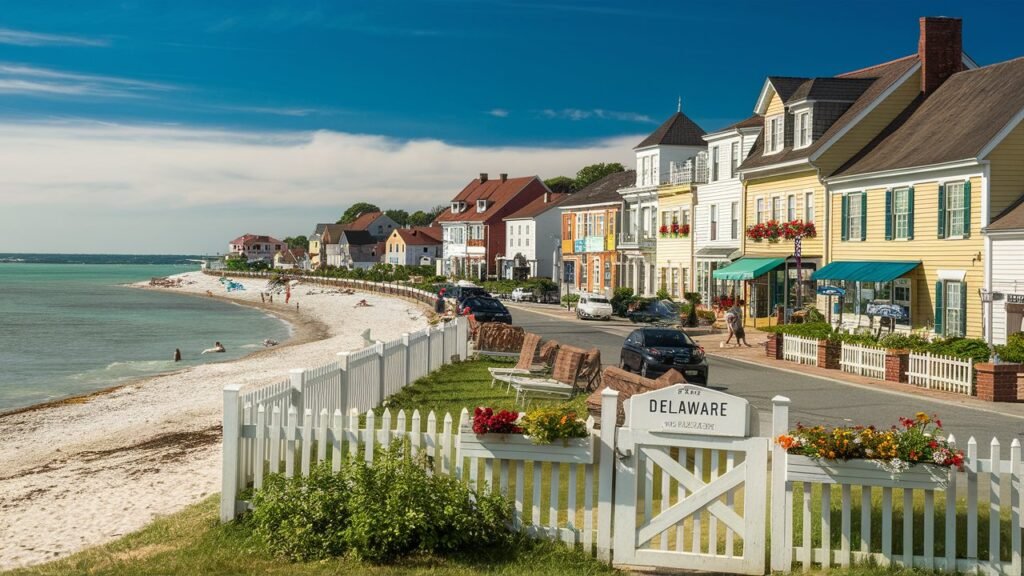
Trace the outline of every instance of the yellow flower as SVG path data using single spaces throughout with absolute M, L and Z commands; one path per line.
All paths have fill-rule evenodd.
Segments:
M 919 423 L 926 423 L 930 422 L 930 418 L 929 417 L 926 413 L 923 412 L 919 412 L 914 415 Z

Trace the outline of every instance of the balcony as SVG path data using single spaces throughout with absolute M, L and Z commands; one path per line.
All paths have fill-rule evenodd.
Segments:
M 703 151 L 683 162 L 671 162 L 670 165 L 669 183 L 674 185 L 681 184 L 703 184 L 708 182 L 708 153 Z
M 617 249 L 639 249 L 641 250 L 654 249 L 656 242 L 656 238 L 652 236 L 644 236 L 635 232 L 624 232 L 619 235 Z

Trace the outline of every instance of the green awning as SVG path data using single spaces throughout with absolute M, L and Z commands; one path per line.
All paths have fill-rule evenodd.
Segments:
M 814 272 L 812 276 L 812 280 L 837 280 L 867 282 L 882 282 L 891 281 L 904 275 L 920 265 L 920 261 L 838 261 L 829 264 Z
M 784 263 L 785 258 L 760 258 L 746 257 L 738 260 L 726 267 L 717 269 L 713 273 L 713 277 L 718 280 L 750 280 L 766 273 L 776 267 Z

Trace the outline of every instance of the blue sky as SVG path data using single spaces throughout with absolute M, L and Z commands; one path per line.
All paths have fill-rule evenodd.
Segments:
M 764 3 L 588 2 L 577 0 L 420 0 L 412 2 L 137 2 L 118 2 L 0 2 L 0 199 L 10 209 L 0 212 L 0 225 L 23 239 L 43 223 L 91 222 L 78 250 L 62 250 L 60 243 L 18 240 L 9 249 L 24 251 L 217 252 L 234 235 L 247 231 L 280 235 L 305 233 L 318 221 L 332 220 L 351 202 L 370 198 L 385 207 L 420 208 L 446 201 L 478 171 L 569 175 L 586 162 L 629 160 L 630 145 L 674 111 L 680 95 L 684 111 L 708 131 L 749 116 L 765 75 L 831 75 L 916 52 L 919 15 L 962 16 L 965 50 L 982 65 L 1024 55 L 1018 31 L 1024 8 L 1013 2 L 776 2 L 766 12 Z M 147 239 L 125 246 L 141 229 Z

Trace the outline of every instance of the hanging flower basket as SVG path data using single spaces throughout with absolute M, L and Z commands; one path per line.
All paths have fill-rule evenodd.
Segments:
M 746 232 L 747 238 L 755 242 L 761 242 L 766 240 L 770 243 L 777 243 L 784 235 L 784 226 L 776 220 L 769 220 L 768 222 L 756 224 L 749 227 Z
M 816 229 L 813 222 L 805 222 L 802 220 L 796 219 L 781 225 L 783 235 L 787 240 L 792 240 L 798 237 L 807 238 L 812 238 L 816 237 Z

